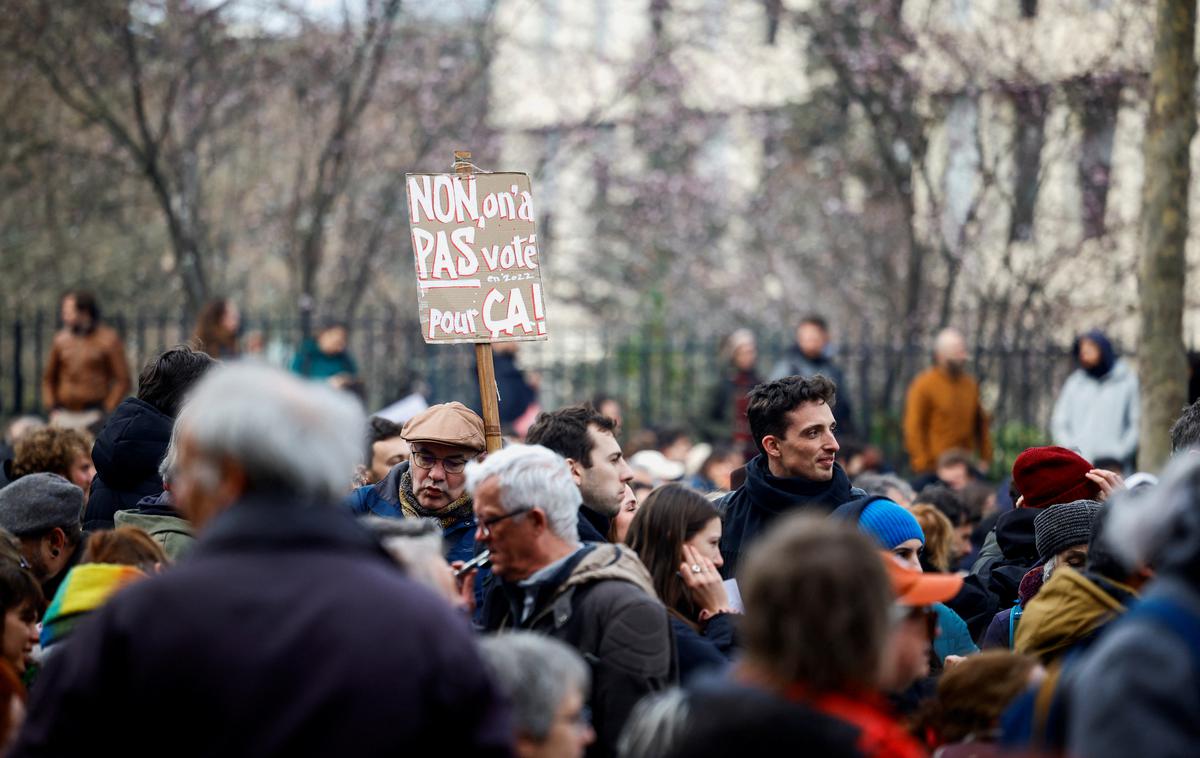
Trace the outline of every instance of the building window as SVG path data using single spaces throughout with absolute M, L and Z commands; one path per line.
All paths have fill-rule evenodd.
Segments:
M 1044 138 L 1047 98 L 1047 91 L 1043 88 L 1015 92 L 1013 96 L 1015 116 L 1013 153 L 1014 157 L 1014 172 L 1013 203 L 1009 235 L 1010 241 L 1028 241 L 1033 239 L 1034 219 L 1040 184 L 1040 161 Z
M 775 46 L 784 11 L 783 4 L 783 0 L 763 0 L 765 6 L 766 18 L 766 44 Z
M 1081 150 L 1078 169 L 1081 192 L 1081 214 L 1084 238 L 1089 239 L 1101 237 L 1106 233 L 1105 219 L 1112 166 L 1112 154 L 1115 130 L 1120 98 L 1120 83 L 1101 84 L 1094 82 L 1084 82 L 1088 90 L 1080 100 L 1079 115 L 1082 128 Z
M 1034 18 L 1037 14 L 1038 0 L 1019 0 L 1021 16 L 1024 18 Z
M 946 116 L 945 125 L 947 141 L 947 160 L 942 179 L 944 204 L 942 211 L 941 228 L 943 239 L 952 245 L 956 244 L 968 220 L 977 190 L 980 164 L 979 135 L 979 116 L 977 103 L 973 97 L 962 95 L 951 100 Z

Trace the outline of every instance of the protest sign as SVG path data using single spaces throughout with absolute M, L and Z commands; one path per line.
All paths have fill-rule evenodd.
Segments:
M 455 174 L 407 174 L 406 185 L 422 334 L 427 343 L 489 343 L 548 339 L 541 279 L 540 252 L 529 177 L 522 173 L 459 173 Z

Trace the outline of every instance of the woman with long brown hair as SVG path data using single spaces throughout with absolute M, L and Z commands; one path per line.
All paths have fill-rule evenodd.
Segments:
M 733 609 L 719 571 L 723 563 L 719 548 L 721 533 L 720 513 L 707 498 L 682 485 L 668 484 L 651 491 L 636 512 L 625 539 L 626 544 L 635 550 L 650 573 L 658 596 L 668 609 L 677 642 L 681 682 L 701 671 L 724 668 L 736 647 L 734 616 L 737 612 Z
M 218 299 L 206 303 L 199 315 L 194 340 L 196 349 L 201 350 L 216 359 L 229 359 L 239 355 L 238 336 L 241 322 L 239 310 L 233 301 L 226 299 Z

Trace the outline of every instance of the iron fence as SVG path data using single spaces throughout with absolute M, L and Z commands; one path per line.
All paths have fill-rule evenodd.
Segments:
M 523 343 L 519 360 L 524 370 L 540 374 L 540 403 L 547 409 L 603 394 L 614 396 L 624 405 L 627 430 L 668 424 L 700 429 L 725 364 L 717 339 L 650 329 L 632 334 L 614 334 L 598 319 L 597 327 L 554 336 L 545 343 Z M 415 390 L 433 403 L 457 399 L 478 407 L 472 346 L 428 346 L 421 340 L 415 319 L 391 310 L 367 312 L 350 323 L 350 351 L 358 363 L 369 409 L 378 409 Z M 1053 401 L 1071 366 L 1065 347 L 1046 345 L 975 345 L 970 369 L 980 381 L 985 404 L 989 408 L 1000 460 L 1046 437 Z M 838 389 L 853 400 L 856 430 L 864 439 L 880 446 L 892 461 L 903 461 L 902 424 L 904 394 L 910 380 L 930 362 L 927 346 L 862 329 L 855 339 L 835 345 L 834 354 L 849 386 Z M 26 413 L 41 413 L 40 378 L 57 324 L 53 312 L 0 313 L 0 419 Z M 189 313 L 134 312 L 112 314 L 106 319 L 123 337 L 133 376 L 147 360 L 168 347 L 190 340 L 195 322 Z M 242 344 L 253 348 L 267 361 L 286 367 L 304 332 L 301 316 L 243 315 Z M 788 335 L 759 335 L 760 371 L 765 378 L 790 345 Z

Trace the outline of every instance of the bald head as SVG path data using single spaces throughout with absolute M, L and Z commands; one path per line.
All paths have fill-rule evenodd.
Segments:
M 965 338 L 956 328 L 945 328 L 936 336 L 934 358 L 937 365 L 952 371 L 961 371 L 965 366 L 967 359 L 967 351 Z

